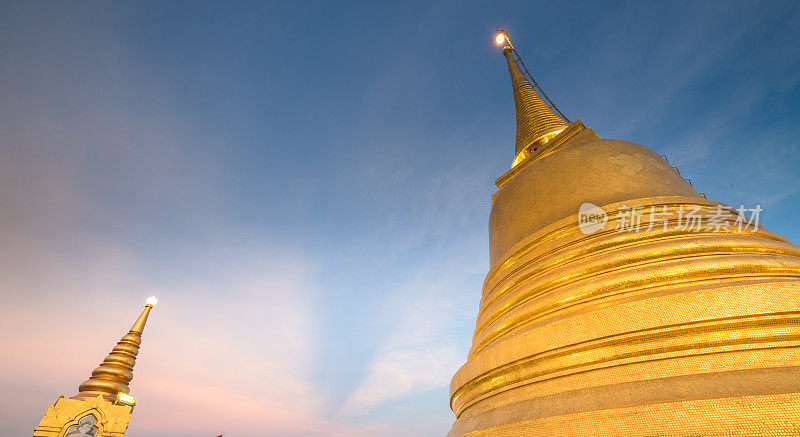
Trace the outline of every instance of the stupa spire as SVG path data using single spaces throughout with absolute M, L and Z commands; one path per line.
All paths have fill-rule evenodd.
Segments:
M 150 311 L 157 302 L 156 297 L 149 297 L 144 309 L 127 334 L 123 336 L 117 344 L 99 366 L 93 370 L 92 375 L 89 379 L 80 384 L 78 394 L 71 399 L 83 400 L 95 398 L 99 395 L 110 402 L 115 402 L 118 393 L 129 393 L 129 384 L 133 377 L 133 369 L 140 345 L 141 339 Z
M 527 79 L 514 59 L 512 47 L 506 46 L 502 51 L 507 60 L 511 79 L 516 110 L 516 125 L 515 164 L 519 161 L 520 153 L 532 146 L 536 149 L 535 143 L 541 143 L 545 142 L 566 128 L 568 124 L 564 119 L 550 108 Z

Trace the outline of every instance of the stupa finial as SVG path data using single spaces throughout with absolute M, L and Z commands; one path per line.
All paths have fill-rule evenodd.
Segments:
M 536 149 L 538 143 L 543 143 L 556 135 L 570 125 L 568 121 L 547 104 L 527 78 L 520 68 L 514 56 L 516 52 L 505 31 L 499 29 L 495 39 L 498 44 L 509 43 L 503 49 L 503 53 L 507 60 L 511 78 L 516 111 L 516 123 L 517 129 L 516 133 L 515 156 L 514 165 L 530 152 L 529 147 Z
M 146 306 L 127 334 L 123 336 L 117 344 L 99 366 L 93 370 L 91 378 L 79 385 L 79 393 L 71 398 L 83 400 L 101 396 L 110 402 L 115 402 L 119 393 L 129 394 L 129 384 L 133 377 L 133 369 L 141 341 L 141 337 L 151 310 L 157 302 L 157 298 L 153 296 L 146 300 Z

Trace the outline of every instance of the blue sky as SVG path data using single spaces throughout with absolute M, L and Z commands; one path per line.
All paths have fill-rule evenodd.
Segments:
M 508 170 L 514 151 L 514 107 L 505 62 L 492 38 L 497 26 L 508 30 L 533 73 L 565 114 L 593 128 L 601 137 L 632 140 L 665 155 L 710 198 L 732 205 L 763 205 L 762 225 L 797 242 L 800 238 L 796 217 L 800 211 L 800 45 L 800 6 L 795 2 L 396 2 L 49 2 L 0 2 L 0 258 L 0 291 L 4 301 L 0 339 L 10 353 L 0 358 L 0 419 L 9 434 L 28 433 L 58 394 L 71 395 L 134 320 L 145 297 L 156 294 L 161 300 L 149 323 L 131 390 L 140 402 L 128 434 L 134 437 L 218 435 L 235 436 L 443 435 L 452 423 L 447 390 L 450 376 L 466 358 L 488 259 L 487 223 L 494 178 Z

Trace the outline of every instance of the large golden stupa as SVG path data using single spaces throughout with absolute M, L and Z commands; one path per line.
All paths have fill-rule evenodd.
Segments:
M 579 121 L 569 123 L 546 104 L 519 68 L 513 47 L 504 48 L 512 80 L 517 116 L 516 154 L 511 169 L 497 179 L 489 223 L 491 267 L 486 277 L 472 345 L 467 361 L 452 378 L 450 404 L 457 418 L 448 436 L 800 436 L 800 247 L 758 225 L 746 208 L 732 208 L 704 198 L 661 156 L 646 147 L 626 141 L 603 139 Z

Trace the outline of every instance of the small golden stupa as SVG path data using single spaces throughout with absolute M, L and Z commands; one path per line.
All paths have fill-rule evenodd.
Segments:
M 465 363 L 452 378 L 450 403 L 456 419 L 448 436 L 625 436 L 800 436 L 800 247 L 760 226 L 746 212 L 704 198 L 664 158 L 646 147 L 626 141 L 603 139 L 579 121 L 569 123 L 545 102 L 519 68 L 515 49 L 510 44 L 504 50 L 511 76 L 517 115 L 516 153 L 511 169 L 497 179 L 489 221 L 490 268 L 484 283 L 472 346 Z
M 156 297 L 149 297 L 144 309 L 129 331 L 117 344 L 103 361 L 92 373 L 91 378 L 79 385 L 79 394 L 67 399 L 62 396 L 55 403 L 50 405 L 40 423 L 34 430 L 33 437 L 123 437 L 132 416 L 135 400 L 129 391 L 129 384 L 133 377 L 133 369 L 141 341 L 141 337 L 150 312 L 157 302 Z

